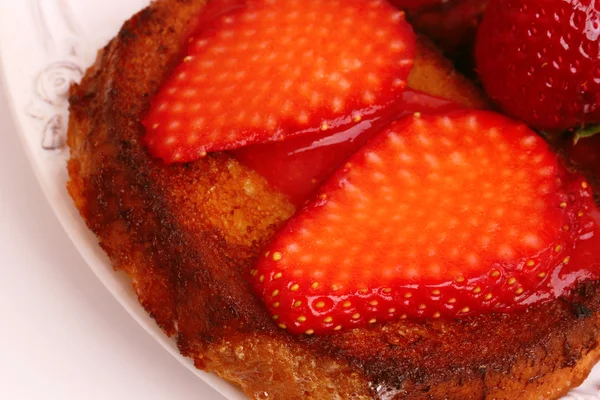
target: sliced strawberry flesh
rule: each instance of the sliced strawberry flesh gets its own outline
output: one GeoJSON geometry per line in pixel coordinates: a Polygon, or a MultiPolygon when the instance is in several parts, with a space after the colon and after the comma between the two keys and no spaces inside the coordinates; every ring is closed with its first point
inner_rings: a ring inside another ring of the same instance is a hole
{"type": "Polygon", "coordinates": [[[419,112],[423,114],[437,114],[459,109],[461,106],[453,102],[407,88],[402,94],[402,99],[390,108],[369,118],[363,119],[355,125],[341,130],[330,130],[309,135],[295,137],[282,142],[261,144],[243,147],[232,152],[236,158],[265,177],[272,186],[288,196],[292,203],[298,206],[302,205],[323,182],[370,138],[396,119],[419,112]]]}
{"type": "Polygon", "coordinates": [[[144,122],[147,132],[143,140],[152,154],[168,163],[193,161],[209,152],[238,148],[249,144],[279,141],[298,135],[315,133],[321,130],[340,129],[354,125],[357,118],[369,118],[399,99],[414,60],[415,38],[410,26],[404,19],[404,14],[382,0],[367,1],[363,0],[245,0],[244,5],[203,25],[190,39],[188,54],[153,99],[150,111],[144,122]]]}
{"type": "Polygon", "coordinates": [[[599,244],[598,212],[593,201],[590,187],[584,179],[567,172],[545,142],[525,126],[490,112],[456,112],[445,116],[410,117],[396,123],[370,141],[322,186],[316,199],[299,212],[278,234],[252,271],[252,282],[256,291],[280,325],[295,333],[319,333],[381,321],[410,317],[453,317],[492,311],[512,311],[561,295],[579,279],[599,276],[600,255],[593,251],[599,244]]]}

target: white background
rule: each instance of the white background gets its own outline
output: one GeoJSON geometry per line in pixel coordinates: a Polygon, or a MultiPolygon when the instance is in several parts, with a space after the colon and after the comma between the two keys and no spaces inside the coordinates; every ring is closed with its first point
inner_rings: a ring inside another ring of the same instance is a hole
{"type": "Polygon", "coordinates": [[[170,355],[135,322],[96,278],[67,237],[44,197],[28,162],[9,114],[4,93],[0,90],[0,400],[68,400],[73,399],[134,400],[224,399],[170,355]]]}

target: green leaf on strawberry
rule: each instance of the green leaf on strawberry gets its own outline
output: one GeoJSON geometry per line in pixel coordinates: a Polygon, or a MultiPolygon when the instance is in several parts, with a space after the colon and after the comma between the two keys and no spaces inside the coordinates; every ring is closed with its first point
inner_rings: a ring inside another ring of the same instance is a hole
{"type": "Polygon", "coordinates": [[[595,124],[597,125],[590,125],[584,126],[576,130],[573,137],[574,144],[577,144],[581,139],[591,137],[599,133],[600,133],[600,124],[595,124]]]}

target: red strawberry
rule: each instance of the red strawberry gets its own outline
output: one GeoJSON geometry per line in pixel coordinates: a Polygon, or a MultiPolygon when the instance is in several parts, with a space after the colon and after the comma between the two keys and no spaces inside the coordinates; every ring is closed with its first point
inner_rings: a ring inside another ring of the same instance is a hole
{"type": "Polygon", "coordinates": [[[508,113],[522,119],[533,127],[544,130],[563,130],[587,123],[600,123],[600,40],[600,2],[591,0],[491,0],[477,35],[476,52],[477,68],[486,91],[508,113]]]}
{"type": "Polygon", "coordinates": [[[278,141],[297,135],[332,129],[345,129],[366,117],[377,113],[399,99],[413,64],[415,49],[415,37],[403,14],[383,0],[246,0],[245,6],[221,16],[197,32],[190,40],[188,55],[156,95],[144,124],[147,130],[144,140],[152,155],[164,159],[167,163],[193,161],[209,152],[232,149],[254,143],[278,141]]]}
{"type": "Polygon", "coordinates": [[[459,111],[445,116],[410,117],[395,123],[371,140],[325,183],[316,199],[299,212],[276,236],[251,273],[253,286],[278,324],[294,333],[323,333],[376,322],[412,317],[453,317],[492,311],[512,311],[561,295],[582,277],[599,276],[600,264],[600,229],[593,218],[598,215],[589,186],[582,178],[568,173],[542,139],[524,125],[490,112],[459,111]]]}

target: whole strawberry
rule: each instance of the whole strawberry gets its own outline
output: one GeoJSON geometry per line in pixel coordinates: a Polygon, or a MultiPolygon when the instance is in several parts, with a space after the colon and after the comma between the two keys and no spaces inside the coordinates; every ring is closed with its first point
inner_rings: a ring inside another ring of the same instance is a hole
{"type": "Polygon", "coordinates": [[[478,33],[476,47],[477,69],[485,89],[504,111],[523,120],[535,128],[554,132],[600,122],[600,51],[599,47],[600,25],[600,2],[593,0],[492,0],[488,7],[478,33]]]}

